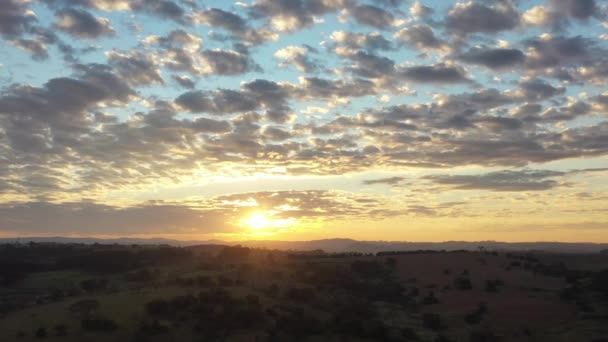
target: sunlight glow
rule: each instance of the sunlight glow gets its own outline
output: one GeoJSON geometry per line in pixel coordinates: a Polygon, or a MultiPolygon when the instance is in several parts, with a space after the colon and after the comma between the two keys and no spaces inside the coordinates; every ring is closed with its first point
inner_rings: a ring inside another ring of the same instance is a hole
{"type": "Polygon", "coordinates": [[[297,219],[291,218],[279,218],[274,216],[279,212],[273,210],[264,212],[260,211],[251,213],[250,215],[240,220],[240,225],[247,230],[241,234],[245,236],[271,236],[289,230],[294,227],[297,219]]]}
{"type": "Polygon", "coordinates": [[[271,225],[271,221],[270,220],[264,213],[260,212],[256,212],[246,219],[245,220],[245,224],[250,228],[253,230],[258,230],[269,227],[271,225]]]}

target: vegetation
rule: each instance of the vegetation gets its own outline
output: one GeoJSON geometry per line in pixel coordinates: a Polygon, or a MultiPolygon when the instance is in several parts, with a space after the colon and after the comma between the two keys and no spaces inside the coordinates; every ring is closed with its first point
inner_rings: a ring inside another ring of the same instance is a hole
{"type": "Polygon", "coordinates": [[[200,341],[495,341],[592,341],[608,334],[607,307],[608,270],[578,270],[567,267],[567,262],[555,262],[548,256],[520,254],[499,254],[488,250],[450,252],[444,251],[384,252],[373,255],[357,253],[286,252],[247,248],[242,246],[197,246],[185,248],[149,246],[29,244],[0,246],[1,279],[0,296],[0,340],[133,341],[193,340],[200,341]]]}

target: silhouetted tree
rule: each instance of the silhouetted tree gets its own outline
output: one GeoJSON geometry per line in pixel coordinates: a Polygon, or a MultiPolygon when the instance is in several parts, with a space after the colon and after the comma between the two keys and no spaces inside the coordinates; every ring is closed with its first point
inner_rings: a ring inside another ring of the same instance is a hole
{"type": "Polygon", "coordinates": [[[423,325],[427,328],[433,330],[439,330],[441,327],[441,318],[439,314],[435,313],[427,313],[423,314],[423,325]]]}
{"type": "Polygon", "coordinates": [[[471,282],[469,278],[462,276],[463,277],[459,277],[454,280],[454,288],[460,290],[471,290],[473,287],[471,282]]]}
{"type": "Polygon", "coordinates": [[[69,306],[69,311],[76,313],[82,316],[87,317],[92,313],[98,309],[100,305],[99,301],[94,299],[88,299],[84,300],[80,300],[69,306]]]}
{"type": "Polygon", "coordinates": [[[47,333],[46,328],[42,327],[41,327],[37,329],[35,333],[35,337],[40,339],[47,338],[47,333]]]}
{"type": "Polygon", "coordinates": [[[54,328],[55,336],[61,337],[66,336],[67,336],[68,327],[64,324],[56,324],[54,328]]]}

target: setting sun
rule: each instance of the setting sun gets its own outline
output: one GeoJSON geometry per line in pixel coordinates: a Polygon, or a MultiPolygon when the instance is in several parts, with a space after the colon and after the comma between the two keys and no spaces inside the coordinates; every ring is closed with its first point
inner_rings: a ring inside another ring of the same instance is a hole
{"type": "Polygon", "coordinates": [[[254,230],[258,230],[269,227],[272,223],[271,221],[264,213],[260,212],[256,212],[249,217],[244,220],[245,225],[249,227],[250,229],[254,230]]]}
{"type": "Polygon", "coordinates": [[[240,220],[240,226],[244,228],[243,236],[271,236],[289,231],[295,226],[296,220],[293,218],[284,218],[277,216],[278,212],[276,211],[259,211],[251,213],[240,220]]]}

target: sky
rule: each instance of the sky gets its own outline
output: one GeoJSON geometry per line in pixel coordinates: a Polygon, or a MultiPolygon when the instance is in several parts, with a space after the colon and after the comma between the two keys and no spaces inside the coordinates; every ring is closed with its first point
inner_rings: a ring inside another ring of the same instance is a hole
{"type": "Polygon", "coordinates": [[[463,240],[608,242],[608,2],[590,0],[496,1],[314,0],[195,1],[189,0],[5,0],[0,2],[0,237],[31,236],[160,237],[187,240],[308,240],[340,237],[362,240],[427,241],[463,240]]]}

